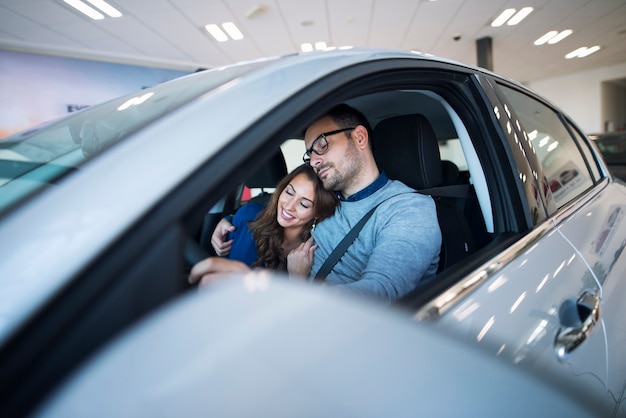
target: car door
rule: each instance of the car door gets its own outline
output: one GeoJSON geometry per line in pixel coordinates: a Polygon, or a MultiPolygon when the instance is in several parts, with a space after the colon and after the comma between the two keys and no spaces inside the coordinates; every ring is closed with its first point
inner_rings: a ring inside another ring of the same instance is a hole
{"type": "MultiPolygon", "coordinates": [[[[625,207],[624,188],[617,184],[609,184],[600,171],[598,160],[587,138],[564,115],[559,115],[559,121],[554,120],[554,127],[559,129],[558,145],[548,153],[539,150],[540,162],[545,172],[551,171],[552,181],[560,181],[560,188],[551,194],[556,204],[547,206],[552,208],[550,213],[559,232],[584,260],[598,288],[597,295],[593,296],[599,308],[597,326],[604,332],[590,331],[605,337],[607,405],[616,409],[620,407],[623,396],[625,379],[623,355],[623,344],[626,336],[622,323],[625,311],[623,307],[624,296],[623,281],[626,260],[622,255],[625,237],[623,217],[625,207]]],[[[531,124],[538,119],[524,120],[530,109],[534,114],[542,113],[541,106],[537,101],[517,95],[513,90],[503,88],[503,92],[511,101],[511,105],[520,117],[523,127],[530,133],[540,126],[531,124]]],[[[598,353],[593,357],[585,358],[589,363],[598,362],[603,357],[598,353]]],[[[544,140],[545,148],[551,148],[550,141],[544,140]]],[[[625,406],[621,404],[621,412],[617,416],[623,416],[625,406]]],[[[584,297],[582,292],[577,298],[584,297]]]]}
{"type": "MultiPolygon", "coordinates": [[[[502,86],[518,99],[514,106],[500,90],[489,91],[494,83],[481,79],[481,85],[490,101],[499,128],[508,142],[510,170],[508,174],[515,178],[518,187],[510,193],[518,196],[526,214],[527,228],[494,250],[492,256],[421,310],[417,317],[433,317],[433,307],[437,313],[435,325],[460,336],[518,367],[527,368],[567,390],[585,386],[587,401],[611,410],[616,403],[607,403],[607,354],[606,335],[600,323],[581,339],[568,334],[570,327],[584,304],[592,306],[584,315],[597,315],[603,289],[575,244],[568,237],[570,228],[583,234],[590,229],[586,221],[589,202],[600,199],[603,191],[581,153],[577,173],[569,171],[565,177],[578,177],[576,190],[566,191],[558,200],[549,186],[551,174],[544,171],[537,143],[547,138],[554,142],[571,143],[567,150],[577,148],[558,115],[552,108],[525,93],[520,86],[502,86]],[[524,122],[540,125],[543,136],[531,137],[535,127],[526,126],[524,122]],[[564,346],[564,342],[570,343],[573,338],[578,344],[564,346]],[[531,100],[527,109],[518,108],[531,100]],[[523,118],[515,112],[525,112],[523,118]]],[[[559,171],[576,170],[566,165],[559,171]]],[[[542,147],[550,146],[549,140],[542,147]]]]}
{"type": "MultiPolygon", "coordinates": [[[[588,218],[593,218],[594,225],[590,229],[595,233],[586,235],[575,229],[567,230],[566,235],[575,244],[602,285],[602,309],[603,327],[606,327],[608,356],[608,398],[616,403],[616,416],[626,416],[626,402],[625,398],[626,382],[626,360],[623,355],[626,338],[626,330],[622,323],[626,313],[626,288],[623,283],[626,272],[626,257],[623,252],[626,245],[626,239],[624,235],[626,228],[624,215],[626,211],[624,199],[626,189],[622,183],[616,182],[609,183],[607,179],[606,192],[590,203],[588,218]]],[[[582,144],[586,143],[587,137],[570,125],[574,134],[582,144]]],[[[593,152],[593,147],[583,149],[593,152]]]]}
{"type": "MultiPolygon", "coordinates": [[[[623,400],[626,381],[626,369],[624,361],[624,345],[626,341],[626,330],[624,323],[626,312],[624,281],[626,268],[626,258],[623,253],[626,242],[624,238],[625,225],[624,216],[626,209],[623,191],[612,190],[615,185],[605,184],[605,190],[587,203],[584,207],[559,223],[559,230],[576,249],[590,268],[591,274],[600,284],[601,310],[600,323],[596,326],[605,331],[607,373],[606,377],[607,391],[607,402],[616,409],[615,416],[624,416],[626,412],[626,404],[623,400]],[[579,228],[583,222],[589,228],[579,228]]],[[[597,353],[597,358],[589,357],[587,361],[599,361],[602,357],[597,353]]]]}

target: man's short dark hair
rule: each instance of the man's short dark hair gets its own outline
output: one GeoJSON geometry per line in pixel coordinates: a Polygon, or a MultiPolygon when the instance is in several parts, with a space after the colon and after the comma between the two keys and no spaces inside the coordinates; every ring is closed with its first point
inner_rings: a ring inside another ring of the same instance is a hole
{"type": "Polygon", "coordinates": [[[358,110],[344,103],[342,103],[330,109],[325,115],[331,118],[341,128],[347,128],[359,125],[361,125],[365,127],[368,133],[370,149],[372,147],[373,133],[370,125],[366,117],[358,110]]]}

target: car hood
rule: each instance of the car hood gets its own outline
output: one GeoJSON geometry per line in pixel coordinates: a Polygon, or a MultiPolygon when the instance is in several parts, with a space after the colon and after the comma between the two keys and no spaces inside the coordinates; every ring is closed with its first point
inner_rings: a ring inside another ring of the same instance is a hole
{"type": "Polygon", "coordinates": [[[38,417],[88,416],[92,417],[227,416],[519,416],[594,416],[593,412],[582,409],[577,403],[535,377],[481,353],[410,319],[404,312],[337,294],[328,289],[290,282],[285,278],[273,278],[263,273],[228,279],[223,283],[204,288],[171,304],[124,335],[99,353],[37,412],[38,417]]]}

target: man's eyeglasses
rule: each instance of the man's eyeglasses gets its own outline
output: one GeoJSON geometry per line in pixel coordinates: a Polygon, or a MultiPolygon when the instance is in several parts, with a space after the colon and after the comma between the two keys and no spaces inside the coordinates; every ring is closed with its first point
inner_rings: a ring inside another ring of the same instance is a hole
{"type": "Polygon", "coordinates": [[[328,151],[329,146],[328,142],[327,137],[339,133],[355,129],[355,127],[348,128],[344,128],[331,131],[323,133],[316,137],[309,149],[307,149],[303,156],[303,160],[306,164],[310,164],[311,155],[314,153],[318,155],[322,155],[328,151]]]}

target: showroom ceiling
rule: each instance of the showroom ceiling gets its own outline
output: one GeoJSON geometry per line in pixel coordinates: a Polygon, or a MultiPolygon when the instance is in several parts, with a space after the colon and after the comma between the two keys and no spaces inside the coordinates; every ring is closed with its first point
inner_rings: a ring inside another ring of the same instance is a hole
{"type": "Polygon", "coordinates": [[[300,51],[302,43],[325,42],[328,47],[351,46],[373,46],[416,50],[476,65],[476,39],[492,37],[494,71],[524,82],[626,62],[626,0],[271,0],[109,0],[110,4],[123,13],[122,17],[93,20],[76,11],[61,0],[0,0],[0,49],[8,49],[149,65],[188,70],[219,66],[239,61],[300,51]],[[206,24],[234,22],[242,32],[244,39],[216,42],[205,29],[206,24]],[[534,7],[532,13],[516,26],[491,27],[490,22],[506,8],[520,9],[526,6],[534,7]],[[551,30],[561,31],[570,29],[574,32],[559,43],[534,46],[534,41],[551,30]],[[584,58],[565,59],[565,55],[580,47],[590,47],[600,45],[600,50],[584,58]]]}

